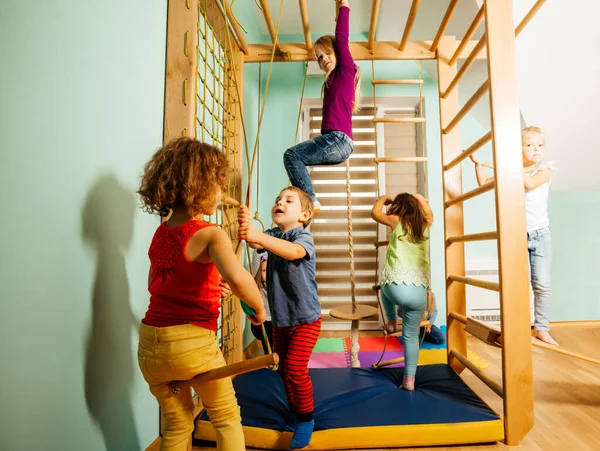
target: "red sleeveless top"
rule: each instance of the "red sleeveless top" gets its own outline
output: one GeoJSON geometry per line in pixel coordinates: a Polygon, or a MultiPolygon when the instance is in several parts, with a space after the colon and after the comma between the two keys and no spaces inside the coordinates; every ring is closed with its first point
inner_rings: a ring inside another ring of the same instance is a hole
{"type": "Polygon", "coordinates": [[[171,227],[161,224],[155,233],[148,252],[151,264],[151,271],[149,288],[150,305],[142,322],[155,327],[165,327],[186,324],[193,324],[216,332],[220,308],[220,274],[213,263],[205,264],[193,262],[185,257],[185,250],[190,238],[198,231],[212,225],[204,221],[193,220],[177,227],[171,227]]]}

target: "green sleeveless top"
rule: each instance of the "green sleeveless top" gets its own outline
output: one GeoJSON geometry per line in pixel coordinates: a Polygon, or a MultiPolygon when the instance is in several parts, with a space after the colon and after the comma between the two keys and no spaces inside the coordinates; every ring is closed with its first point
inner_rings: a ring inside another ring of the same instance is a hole
{"type": "Polygon", "coordinates": [[[383,269],[380,284],[387,285],[394,283],[398,284],[403,283],[429,288],[430,284],[429,239],[429,228],[426,229],[424,235],[425,239],[418,243],[412,243],[404,236],[404,230],[400,221],[393,231],[387,249],[385,265],[383,269]]]}

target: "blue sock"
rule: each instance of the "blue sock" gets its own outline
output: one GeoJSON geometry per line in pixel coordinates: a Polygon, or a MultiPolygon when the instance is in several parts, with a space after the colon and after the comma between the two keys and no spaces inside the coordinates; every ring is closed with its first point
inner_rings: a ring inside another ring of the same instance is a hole
{"type": "Polygon", "coordinates": [[[290,449],[300,449],[305,447],[309,444],[312,437],[312,433],[314,428],[314,419],[307,422],[297,422],[296,429],[290,444],[290,449]]]}

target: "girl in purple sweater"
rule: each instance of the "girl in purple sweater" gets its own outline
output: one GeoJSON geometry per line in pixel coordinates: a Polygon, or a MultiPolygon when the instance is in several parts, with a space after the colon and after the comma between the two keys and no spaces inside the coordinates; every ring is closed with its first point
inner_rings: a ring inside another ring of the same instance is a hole
{"type": "Polygon", "coordinates": [[[340,164],[345,161],[353,151],[354,145],[352,138],[352,113],[358,111],[358,102],[360,94],[360,69],[355,64],[349,49],[349,9],[348,0],[335,0],[339,7],[335,36],[327,35],[320,38],[315,42],[314,51],[320,68],[326,73],[323,88],[323,105],[321,135],[290,148],[284,153],[284,165],[292,185],[305,191],[314,202],[314,213],[320,212],[321,206],[315,195],[314,189],[307,166],[340,164]]]}

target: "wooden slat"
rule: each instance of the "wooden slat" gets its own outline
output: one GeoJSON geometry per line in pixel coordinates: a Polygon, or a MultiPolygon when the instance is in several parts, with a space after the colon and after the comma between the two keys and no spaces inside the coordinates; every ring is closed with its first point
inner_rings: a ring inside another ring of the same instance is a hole
{"type": "Polygon", "coordinates": [[[400,51],[404,51],[408,42],[410,34],[416,18],[420,3],[420,0],[412,0],[411,6],[405,27],[399,48],[400,51]]]}
{"type": "Polygon", "coordinates": [[[462,54],[465,49],[471,38],[474,34],[482,21],[484,17],[484,9],[483,4],[479,10],[470,26],[466,32],[463,38],[460,42],[456,50],[451,58],[450,57],[449,65],[454,65],[459,58],[462,54]]]}
{"type": "Polygon", "coordinates": [[[186,7],[185,2],[168,1],[166,59],[165,96],[163,142],[166,143],[182,135],[195,137],[195,120],[196,76],[196,51],[190,51],[184,54],[184,45],[186,33],[188,37],[187,48],[195,50],[197,43],[198,4],[197,0],[190,1],[190,9],[186,7]]]}
{"type": "Polygon", "coordinates": [[[313,49],[313,45],[311,37],[309,19],[308,12],[306,4],[306,0],[299,0],[299,6],[301,14],[303,30],[304,34],[306,47],[309,51],[313,49]]]}
{"type": "MultiPolygon", "coordinates": [[[[432,41],[409,41],[403,51],[398,50],[398,41],[375,41],[371,51],[368,47],[368,42],[349,42],[350,50],[355,61],[388,60],[425,60],[436,59],[436,53],[429,50],[432,41]]],[[[313,50],[307,49],[306,44],[301,42],[291,43],[284,43],[280,42],[279,47],[282,53],[275,52],[274,62],[299,62],[316,60],[313,50]]],[[[250,53],[245,61],[249,63],[269,62],[271,57],[272,44],[249,44],[250,53]]],[[[470,55],[472,49],[476,47],[477,41],[470,41],[465,44],[465,54],[470,55]]],[[[484,59],[488,56],[484,52],[477,55],[476,59],[484,59]]],[[[465,59],[461,53],[458,59],[465,59]]]]}
{"type": "Polygon", "coordinates": [[[504,398],[504,392],[502,386],[495,382],[474,364],[463,355],[454,350],[450,351],[451,356],[458,360],[466,367],[475,375],[486,385],[500,397],[504,398]]]}
{"type": "MultiPolygon", "coordinates": [[[[443,37],[440,42],[438,50],[438,81],[440,112],[440,120],[442,128],[455,116],[459,109],[458,91],[454,91],[444,99],[441,95],[457,72],[456,66],[449,65],[448,61],[457,46],[454,37],[443,37]]],[[[446,277],[451,274],[465,276],[465,260],[464,243],[452,243],[445,247],[445,271],[446,277]]],[[[463,204],[459,203],[444,208],[444,238],[464,235],[463,204]]],[[[461,314],[466,314],[466,288],[464,284],[453,283],[446,285],[446,294],[447,312],[455,311],[461,314]]],[[[453,350],[465,356],[467,352],[467,336],[461,324],[448,320],[447,325],[447,346],[448,352],[453,350]]],[[[454,191],[462,192],[462,172],[459,166],[445,173],[442,179],[444,194],[444,201],[450,201],[454,191]]],[[[441,134],[442,162],[450,161],[460,153],[460,130],[451,134],[441,134]]],[[[459,373],[464,369],[464,365],[449,353],[448,364],[459,373]]]]}
{"type": "Polygon", "coordinates": [[[467,71],[484,48],[486,44],[486,34],[484,34],[475,47],[471,52],[457,73],[444,92],[443,91],[442,97],[445,98],[454,90],[467,71]]]}
{"type": "Polygon", "coordinates": [[[539,10],[544,4],[547,0],[538,0],[518,25],[515,30],[515,37],[518,37],[519,35],[539,10]]]}
{"type": "Polygon", "coordinates": [[[232,12],[230,5],[229,0],[223,0],[223,3],[227,17],[234,31],[241,50],[246,56],[251,52],[249,48],[243,32],[240,27],[232,12]]]}
{"type": "Polygon", "coordinates": [[[371,50],[373,49],[375,40],[375,35],[377,27],[378,18],[380,6],[380,0],[372,0],[372,8],[367,46],[368,49],[371,50]]]}
{"type": "MultiPolygon", "coordinates": [[[[261,7],[263,12],[263,14],[271,39],[272,43],[275,45],[275,49],[276,53],[281,53],[281,48],[279,42],[275,43],[277,39],[276,30],[272,18],[269,8],[267,0],[260,0],[261,7]]],[[[269,60],[270,58],[270,52],[269,54],[269,60]]]]}
{"type": "Polygon", "coordinates": [[[447,171],[454,167],[468,157],[473,153],[486,144],[492,139],[492,133],[490,130],[472,145],[468,148],[455,157],[451,162],[444,166],[444,170],[447,171]]]}
{"type": "Polygon", "coordinates": [[[505,443],[510,446],[518,445],[531,429],[534,422],[534,404],[530,323],[529,280],[526,231],[524,190],[521,144],[521,122],[518,98],[518,86],[516,72],[516,55],[512,0],[485,1],[485,12],[488,55],[488,77],[490,84],[490,102],[493,150],[496,186],[495,197],[498,238],[498,263],[499,267],[501,317],[503,336],[502,358],[503,370],[503,383],[506,395],[504,403],[505,443]]]}
{"type": "Polygon", "coordinates": [[[489,88],[489,82],[486,80],[477,90],[472,96],[465,104],[457,114],[443,131],[444,135],[450,133],[452,130],[464,117],[481,98],[488,92],[489,88]]]}
{"type": "Polygon", "coordinates": [[[404,124],[425,123],[425,117],[384,117],[382,118],[374,118],[372,123],[385,123],[404,124]]]}
{"type": "Polygon", "coordinates": [[[452,206],[459,204],[463,202],[479,195],[494,189],[495,185],[495,179],[489,182],[466,193],[460,195],[445,202],[445,207],[448,208],[452,206]]]}
{"type": "Polygon", "coordinates": [[[498,235],[496,231],[491,232],[486,232],[470,234],[459,236],[455,236],[447,238],[447,243],[466,242],[480,241],[489,240],[496,240],[498,235]]]}
{"type": "Polygon", "coordinates": [[[473,278],[454,275],[449,275],[448,279],[452,281],[461,283],[493,291],[500,291],[500,283],[491,282],[473,278]]]}
{"type": "Polygon", "coordinates": [[[415,84],[419,85],[423,84],[424,80],[420,79],[390,79],[386,80],[373,80],[371,81],[372,85],[396,85],[415,84]]]}
{"type": "Polygon", "coordinates": [[[375,158],[375,163],[412,163],[427,162],[427,157],[416,157],[396,158],[383,157],[379,158],[375,158]]]}
{"type": "Polygon", "coordinates": [[[451,1],[447,9],[433,42],[430,48],[431,51],[436,51],[438,47],[440,41],[444,34],[446,29],[449,24],[452,17],[457,7],[460,0],[451,0],[451,1]]]}

